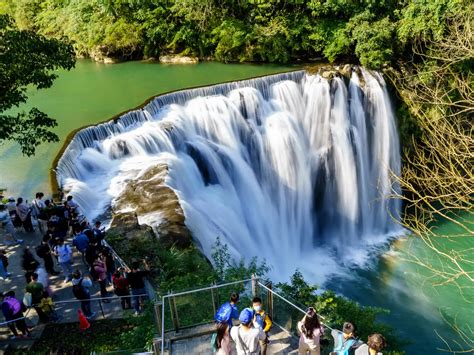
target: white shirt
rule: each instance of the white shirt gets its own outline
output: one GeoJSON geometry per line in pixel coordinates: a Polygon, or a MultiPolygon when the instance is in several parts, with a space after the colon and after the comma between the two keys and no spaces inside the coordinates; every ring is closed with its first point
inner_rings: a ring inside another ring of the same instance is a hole
{"type": "Polygon", "coordinates": [[[246,331],[241,326],[236,327],[232,327],[230,333],[232,338],[236,344],[237,354],[240,355],[255,355],[259,354],[260,350],[260,345],[259,341],[265,339],[265,334],[260,327],[256,328],[252,328],[246,331]],[[243,347],[240,340],[241,339],[245,345],[243,347]],[[245,346],[248,350],[248,351],[245,350],[245,346]],[[239,335],[241,336],[239,340],[239,335]]]}
{"type": "MultiPolygon", "coordinates": [[[[355,352],[355,355],[370,355],[369,348],[367,344],[363,344],[357,348],[355,352]]],[[[382,353],[378,352],[377,351],[377,355],[383,355],[382,353]]]]}

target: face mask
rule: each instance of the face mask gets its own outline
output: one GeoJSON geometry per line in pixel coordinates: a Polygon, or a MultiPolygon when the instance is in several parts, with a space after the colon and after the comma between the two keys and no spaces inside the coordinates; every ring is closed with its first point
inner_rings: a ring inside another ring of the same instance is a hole
{"type": "Polygon", "coordinates": [[[253,307],[256,312],[260,312],[262,308],[261,306],[255,306],[253,307]]]}

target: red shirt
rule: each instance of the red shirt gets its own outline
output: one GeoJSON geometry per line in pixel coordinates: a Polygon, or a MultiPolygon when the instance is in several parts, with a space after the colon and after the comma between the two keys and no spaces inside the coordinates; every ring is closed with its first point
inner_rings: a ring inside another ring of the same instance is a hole
{"type": "Polygon", "coordinates": [[[129,284],[128,283],[127,279],[122,276],[117,277],[113,276],[112,279],[114,286],[118,289],[125,290],[127,289],[129,284]]]}

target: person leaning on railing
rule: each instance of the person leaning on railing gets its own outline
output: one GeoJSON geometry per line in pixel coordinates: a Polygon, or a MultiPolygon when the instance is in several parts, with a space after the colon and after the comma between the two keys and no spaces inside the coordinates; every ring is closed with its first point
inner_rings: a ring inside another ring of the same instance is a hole
{"type": "Polygon", "coordinates": [[[133,261],[131,270],[128,272],[126,277],[130,287],[133,298],[135,313],[137,316],[141,311],[141,305],[146,297],[144,294],[146,294],[144,277],[148,276],[150,272],[150,269],[146,261],[143,258],[142,262],[145,270],[140,270],[140,263],[137,261],[133,261]]]}

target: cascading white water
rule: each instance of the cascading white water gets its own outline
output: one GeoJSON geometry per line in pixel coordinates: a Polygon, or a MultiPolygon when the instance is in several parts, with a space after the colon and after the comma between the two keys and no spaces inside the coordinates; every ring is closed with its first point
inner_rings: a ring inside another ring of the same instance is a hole
{"type": "Polygon", "coordinates": [[[387,198],[393,188],[390,172],[398,174],[400,169],[399,143],[394,119],[384,81],[380,75],[356,68],[346,86],[344,79],[337,77],[329,81],[318,75],[309,75],[302,71],[174,93],[156,98],[143,109],[128,113],[118,120],[82,130],[72,140],[56,167],[59,185],[74,196],[91,220],[112,203],[130,179],[141,179],[141,172],[161,162],[170,166],[166,182],[178,195],[186,217],[186,223],[204,252],[209,255],[218,235],[227,244],[234,256],[265,258],[272,267],[273,276],[283,279],[298,267],[321,283],[327,273],[335,271],[340,261],[349,262],[360,257],[368,245],[385,240],[388,235],[398,229],[392,218],[399,215],[399,201],[387,198]]]}

